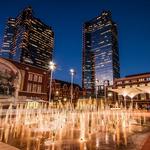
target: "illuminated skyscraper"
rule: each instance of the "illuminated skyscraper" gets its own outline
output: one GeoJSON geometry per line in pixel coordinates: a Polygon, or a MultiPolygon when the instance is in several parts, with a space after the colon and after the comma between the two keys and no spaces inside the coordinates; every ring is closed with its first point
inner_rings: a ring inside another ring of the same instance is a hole
{"type": "Polygon", "coordinates": [[[114,78],[119,78],[120,76],[119,54],[118,47],[117,29],[116,25],[112,20],[110,11],[103,11],[100,16],[97,17],[89,21],[84,23],[83,32],[83,54],[82,75],[82,85],[85,90],[90,94],[94,94],[96,86],[98,85],[100,86],[103,85],[106,80],[112,85],[113,83],[114,78]],[[97,85],[96,84],[96,80],[97,81],[97,85]]]}
{"type": "Polygon", "coordinates": [[[31,7],[28,7],[22,11],[14,20],[13,25],[11,22],[11,25],[8,24],[10,21],[7,23],[6,28],[8,25],[8,30],[5,30],[4,37],[4,41],[2,49],[2,57],[13,59],[15,61],[23,63],[28,64],[45,69],[48,69],[49,62],[52,60],[52,55],[54,44],[54,34],[51,28],[38,19],[33,16],[33,12],[31,7]],[[6,54],[6,51],[9,55],[4,54],[4,51],[6,54]],[[14,25],[13,26],[13,27],[10,26],[14,25]]]}
{"type": "Polygon", "coordinates": [[[15,32],[15,19],[13,18],[9,18],[7,21],[5,28],[4,34],[3,43],[2,47],[1,52],[2,57],[7,58],[11,58],[11,54],[13,47],[13,43],[15,32]]]}

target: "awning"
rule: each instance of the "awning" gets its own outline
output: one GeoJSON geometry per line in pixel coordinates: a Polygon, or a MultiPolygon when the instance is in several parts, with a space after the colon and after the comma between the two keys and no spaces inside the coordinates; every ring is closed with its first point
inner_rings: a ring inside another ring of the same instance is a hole
{"type": "Polygon", "coordinates": [[[141,87],[135,87],[121,88],[113,89],[109,89],[109,91],[112,91],[118,93],[118,95],[123,95],[125,97],[126,96],[130,96],[128,97],[132,98],[137,95],[143,93],[150,93],[150,86],[143,86],[141,87]]]}

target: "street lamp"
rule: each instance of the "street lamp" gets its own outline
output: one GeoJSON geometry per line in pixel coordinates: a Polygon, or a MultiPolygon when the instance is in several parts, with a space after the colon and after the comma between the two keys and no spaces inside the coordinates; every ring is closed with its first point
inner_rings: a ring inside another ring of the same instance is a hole
{"type": "Polygon", "coordinates": [[[50,85],[49,98],[49,103],[51,99],[52,87],[52,80],[53,72],[56,68],[56,64],[52,61],[51,60],[49,64],[50,74],[50,85]]]}
{"type": "Polygon", "coordinates": [[[109,80],[104,80],[104,91],[105,103],[106,105],[107,93],[107,86],[109,86],[109,80]]]}
{"type": "Polygon", "coordinates": [[[71,96],[71,104],[72,106],[73,94],[73,78],[75,74],[75,70],[74,69],[70,69],[71,79],[71,94],[70,92],[71,96]]]}
{"type": "Polygon", "coordinates": [[[56,95],[60,94],[58,93],[60,92],[56,91],[56,95]]]}
{"type": "Polygon", "coordinates": [[[97,78],[95,82],[96,86],[95,89],[96,87],[95,91],[96,95],[96,99],[97,101],[98,90],[98,86],[99,80],[97,78]]]}

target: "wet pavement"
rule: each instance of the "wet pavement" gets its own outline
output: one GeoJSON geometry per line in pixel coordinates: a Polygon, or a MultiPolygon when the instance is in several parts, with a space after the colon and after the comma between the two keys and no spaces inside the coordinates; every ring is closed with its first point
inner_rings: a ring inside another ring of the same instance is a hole
{"type": "Polygon", "coordinates": [[[142,150],[150,150],[150,136],[149,136],[142,148],[142,150]]]}
{"type": "Polygon", "coordinates": [[[20,150],[16,148],[7,144],[0,142],[0,150],[20,150]]]}

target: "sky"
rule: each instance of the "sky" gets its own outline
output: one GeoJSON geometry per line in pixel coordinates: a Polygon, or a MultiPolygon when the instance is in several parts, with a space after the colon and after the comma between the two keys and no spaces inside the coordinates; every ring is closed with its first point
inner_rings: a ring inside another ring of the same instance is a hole
{"type": "Polygon", "coordinates": [[[70,81],[69,69],[73,67],[76,71],[76,74],[74,78],[75,82],[81,85],[82,71],[82,29],[83,23],[97,16],[104,10],[109,10],[112,12],[112,16],[113,20],[117,23],[118,27],[118,38],[120,57],[121,77],[126,75],[146,72],[150,72],[150,0],[0,0],[0,43],[2,43],[3,36],[5,23],[8,17],[16,17],[21,10],[30,5],[33,9],[35,17],[40,18],[43,22],[52,27],[55,35],[54,60],[57,65],[57,68],[54,74],[54,78],[61,79],[61,80],[70,81]]]}

